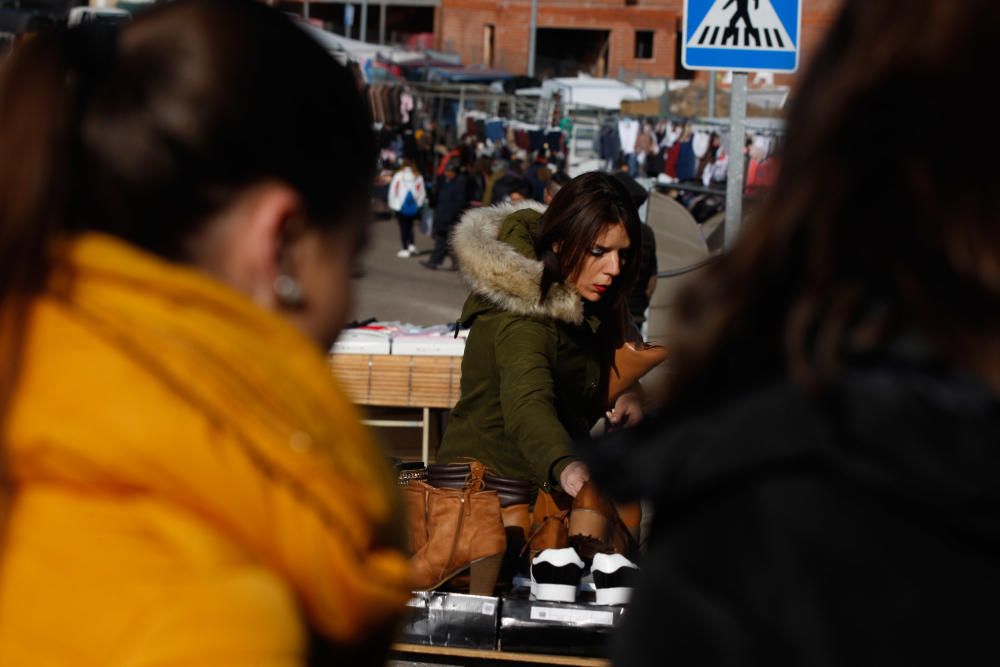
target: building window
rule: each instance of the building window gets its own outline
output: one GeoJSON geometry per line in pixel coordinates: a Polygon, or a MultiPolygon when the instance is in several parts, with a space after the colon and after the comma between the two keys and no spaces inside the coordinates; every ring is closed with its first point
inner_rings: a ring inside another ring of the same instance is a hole
{"type": "Polygon", "coordinates": [[[634,57],[638,60],[648,60],[653,58],[654,42],[654,31],[639,30],[635,32],[635,50],[634,57]]]}

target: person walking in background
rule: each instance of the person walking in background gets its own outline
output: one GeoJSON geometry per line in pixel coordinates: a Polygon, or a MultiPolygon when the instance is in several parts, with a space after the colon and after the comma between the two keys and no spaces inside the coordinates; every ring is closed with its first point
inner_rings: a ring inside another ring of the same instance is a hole
{"type": "Polygon", "coordinates": [[[423,177],[418,173],[412,160],[407,158],[403,162],[401,169],[394,174],[389,186],[388,197],[388,205],[396,214],[400,232],[400,236],[402,249],[397,253],[397,257],[407,258],[417,253],[417,249],[414,242],[414,222],[420,215],[426,200],[426,191],[424,185],[423,177]]]}
{"type": "Polygon", "coordinates": [[[633,602],[616,643],[614,663],[626,667],[673,663],[715,665],[954,665],[1000,663],[994,618],[1000,603],[997,490],[1000,471],[1000,176],[992,163],[1000,148],[998,134],[985,132],[977,141],[926,141],[922,127],[966,127],[977,97],[925,96],[925,90],[972,91],[993,76],[1000,7],[995,1],[847,0],[813,59],[790,111],[778,181],[731,249],[689,283],[673,309],[668,403],[633,436],[613,436],[593,446],[590,470],[623,500],[637,495],[655,500],[657,515],[633,602]]]}
{"type": "Polygon", "coordinates": [[[347,317],[351,271],[364,241],[375,152],[370,120],[351,74],[287,17],[261,3],[241,0],[178,0],[145,10],[116,35],[84,27],[38,35],[6,57],[0,68],[0,155],[19,157],[0,161],[0,512],[0,665],[235,665],[382,664],[410,586],[394,477],[351,404],[330,376],[326,353],[347,317]]]}
{"type": "Polygon", "coordinates": [[[435,247],[429,259],[420,263],[425,267],[434,270],[441,268],[446,257],[451,257],[451,270],[457,269],[449,244],[449,234],[467,205],[467,191],[466,178],[457,160],[452,160],[446,165],[444,174],[439,178],[434,189],[433,235],[435,240],[435,247]]]}
{"type": "Polygon", "coordinates": [[[486,192],[489,185],[493,170],[493,160],[487,157],[479,157],[476,160],[467,178],[467,200],[470,207],[479,207],[484,205],[486,192]]]}

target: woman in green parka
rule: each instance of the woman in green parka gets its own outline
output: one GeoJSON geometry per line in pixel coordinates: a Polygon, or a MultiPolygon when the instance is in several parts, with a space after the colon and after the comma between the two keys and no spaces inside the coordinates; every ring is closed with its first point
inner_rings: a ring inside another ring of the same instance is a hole
{"type": "Polygon", "coordinates": [[[573,441],[586,438],[601,416],[607,416],[612,427],[632,426],[643,418],[637,394],[625,392],[609,410],[606,402],[609,365],[628,330],[624,299],[634,281],[641,247],[640,222],[633,202],[621,184],[607,174],[592,172],[573,179],[559,191],[548,208],[536,203],[477,209],[467,212],[454,232],[452,243],[462,271],[473,290],[460,315],[463,326],[471,326],[462,366],[461,396],[451,415],[437,459],[444,464],[467,457],[476,458],[498,476],[531,481],[541,489],[556,485],[574,497],[590,476],[585,466],[575,455],[573,441]]]}

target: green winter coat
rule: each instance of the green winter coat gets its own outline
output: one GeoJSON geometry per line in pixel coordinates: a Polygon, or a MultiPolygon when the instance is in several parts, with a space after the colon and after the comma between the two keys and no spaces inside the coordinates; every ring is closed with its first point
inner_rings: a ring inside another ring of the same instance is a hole
{"type": "Polygon", "coordinates": [[[498,475],[533,481],[541,487],[557,484],[560,473],[576,456],[573,441],[585,438],[604,410],[597,398],[602,383],[603,349],[599,318],[585,313],[583,301],[576,292],[560,284],[553,285],[544,303],[539,303],[542,264],[534,258],[534,240],[543,208],[534,204],[475,209],[466,213],[453,235],[453,246],[463,272],[473,291],[465,303],[461,317],[463,324],[471,327],[462,364],[461,396],[450,417],[437,460],[446,463],[466,456],[476,458],[498,475]]]}

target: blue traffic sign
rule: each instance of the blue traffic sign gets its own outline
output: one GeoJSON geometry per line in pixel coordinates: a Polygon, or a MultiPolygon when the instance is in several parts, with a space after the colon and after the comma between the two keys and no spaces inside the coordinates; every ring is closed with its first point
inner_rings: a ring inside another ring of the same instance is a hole
{"type": "Polygon", "coordinates": [[[789,72],[797,70],[801,35],[802,0],[685,0],[682,62],[686,69],[789,72]]]}

